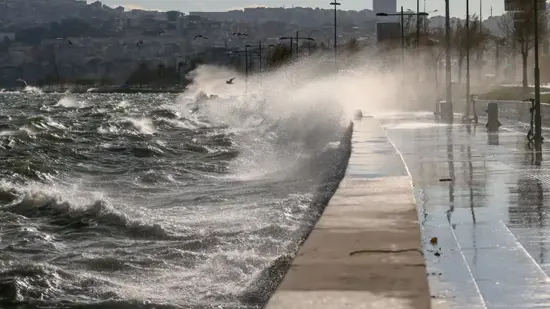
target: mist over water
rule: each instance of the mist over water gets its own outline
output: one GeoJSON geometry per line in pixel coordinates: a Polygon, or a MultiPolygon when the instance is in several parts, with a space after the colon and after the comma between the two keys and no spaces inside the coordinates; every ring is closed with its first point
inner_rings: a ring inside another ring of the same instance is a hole
{"type": "Polygon", "coordinates": [[[268,275],[286,266],[296,251],[300,242],[315,222],[339,181],[347,163],[347,149],[338,146],[356,109],[361,107],[367,114],[396,108],[394,94],[386,89],[396,79],[389,74],[369,73],[369,66],[354,64],[353,69],[329,73],[326,60],[310,59],[273,72],[253,75],[246,84],[243,76],[225,68],[202,66],[192,73],[193,83],[182,95],[160,94],[45,94],[38,90],[0,94],[0,242],[0,307],[18,305],[24,307],[74,308],[260,308],[279,280],[268,275]],[[224,81],[237,76],[233,86],[224,81]]]}

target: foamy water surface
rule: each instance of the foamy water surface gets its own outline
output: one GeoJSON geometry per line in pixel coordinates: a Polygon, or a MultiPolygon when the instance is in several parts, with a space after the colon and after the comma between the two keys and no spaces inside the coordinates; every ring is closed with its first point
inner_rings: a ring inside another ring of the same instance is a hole
{"type": "Polygon", "coordinates": [[[0,307],[17,305],[21,308],[82,308],[88,306],[95,308],[260,308],[280,278],[272,277],[288,264],[300,241],[319,215],[346,164],[345,152],[337,145],[347,124],[340,110],[325,106],[323,101],[313,100],[303,108],[285,111],[275,94],[256,97],[231,89],[210,93],[197,83],[185,95],[63,94],[44,94],[37,90],[0,94],[0,175],[0,307]],[[195,101],[198,89],[217,96],[195,101]]]}

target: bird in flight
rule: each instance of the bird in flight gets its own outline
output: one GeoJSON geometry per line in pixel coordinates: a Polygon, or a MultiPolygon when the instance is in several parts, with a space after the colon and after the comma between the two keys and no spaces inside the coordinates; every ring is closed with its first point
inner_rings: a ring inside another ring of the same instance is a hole
{"type": "Polygon", "coordinates": [[[141,40],[137,42],[136,45],[139,46],[143,44],[144,43],[143,40],[141,40]]]}
{"type": "Polygon", "coordinates": [[[24,80],[20,78],[19,77],[16,81],[22,82],[25,86],[26,88],[28,86],[27,82],[24,80]]]}
{"type": "Polygon", "coordinates": [[[197,38],[201,38],[208,39],[208,38],[202,35],[196,35],[194,38],[195,41],[197,38]]]}
{"type": "Polygon", "coordinates": [[[72,46],[73,45],[74,45],[71,40],[68,40],[68,44],[72,46]]]}
{"type": "Polygon", "coordinates": [[[248,38],[249,35],[245,33],[238,32],[234,32],[233,35],[240,36],[247,36],[248,38]]]}
{"type": "Polygon", "coordinates": [[[226,84],[233,84],[233,81],[237,78],[235,77],[232,78],[226,81],[226,84]]]}

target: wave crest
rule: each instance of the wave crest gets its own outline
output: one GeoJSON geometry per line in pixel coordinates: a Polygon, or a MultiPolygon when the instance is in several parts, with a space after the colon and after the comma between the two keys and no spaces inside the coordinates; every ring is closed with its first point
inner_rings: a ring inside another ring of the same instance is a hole
{"type": "Polygon", "coordinates": [[[136,239],[146,239],[165,240],[178,239],[166,230],[159,224],[146,223],[143,219],[133,219],[123,212],[116,209],[105,200],[100,198],[91,200],[83,199],[67,200],[61,195],[56,195],[39,190],[26,188],[22,189],[15,187],[8,188],[4,187],[0,190],[0,196],[11,201],[3,210],[21,216],[46,220],[49,224],[60,227],[64,231],[88,232],[101,233],[107,236],[114,236],[118,234],[123,234],[128,237],[136,239]]]}

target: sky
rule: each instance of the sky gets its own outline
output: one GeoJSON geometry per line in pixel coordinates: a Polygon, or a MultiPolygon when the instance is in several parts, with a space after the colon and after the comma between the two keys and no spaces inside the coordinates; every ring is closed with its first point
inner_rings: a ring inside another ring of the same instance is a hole
{"type": "MultiPolygon", "coordinates": [[[[332,0],[103,0],[102,2],[110,6],[116,6],[120,5],[129,8],[137,8],[159,10],[176,10],[184,12],[195,11],[223,11],[248,7],[264,6],[271,7],[290,7],[294,6],[311,7],[330,8],[329,4],[332,0]]],[[[483,1],[483,18],[490,16],[492,6],[494,16],[503,14],[504,0],[470,0],[470,9],[472,13],[479,13],[480,1],[483,1]]],[[[365,9],[372,9],[372,0],[339,0],[342,9],[358,10],[365,9]]],[[[439,11],[433,15],[443,15],[444,11],[444,0],[420,0],[422,12],[424,9],[424,1],[426,4],[426,11],[430,12],[437,10],[439,11]]],[[[465,0],[450,0],[451,6],[451,15],[456,16],[465,16],[465,0]]],[[[404,6],[405,9],[411,9],[416,10],[416,0],[397,0],[398,6],[404,6]]]]}

